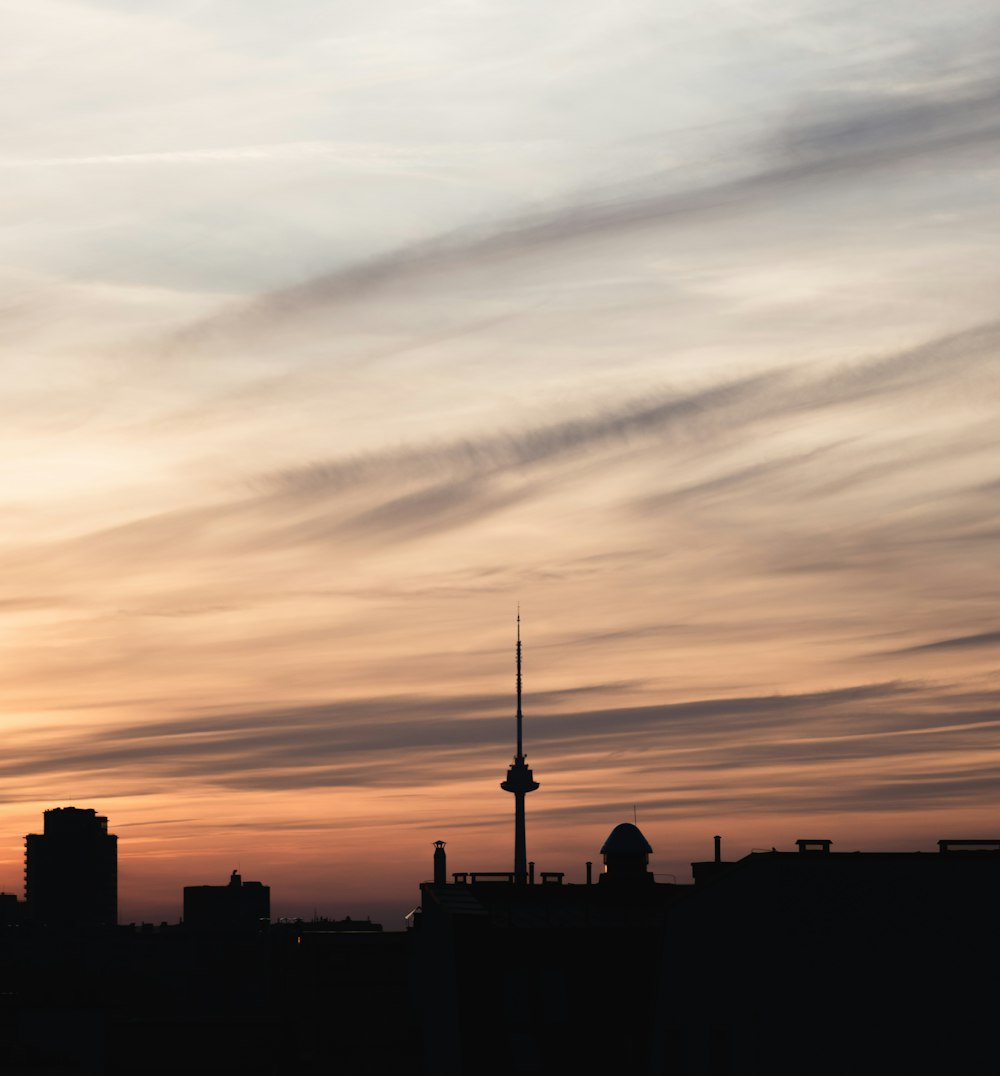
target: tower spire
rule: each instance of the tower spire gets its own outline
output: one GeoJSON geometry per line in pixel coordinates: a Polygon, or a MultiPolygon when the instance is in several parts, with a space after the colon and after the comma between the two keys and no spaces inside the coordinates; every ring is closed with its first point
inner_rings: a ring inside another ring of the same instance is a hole
{"type": "Polygon", "coordinates": [[[522,681],[522,646],[520,632],[520,613],[518,605],[516,645],[516,753],[507,773],[507,779],[501,783],[501,788],[515,795],[515,829],[514,874],[515,883],[524,885],[527,881],[527,864],[524,798],[526,794],[537,789],[539,785],[534,781],[532,771],[526,764],[523,746],[522,681]]]}
{"type": "Polygon", "coordinates": [[[517,748],[516,757],[523,758],[523,751],[522,728],[523,723],[522,706],[522,647],[520,635],[520,616],[518,604],[517,623],[516,656],[516,718],[517,748]]]}

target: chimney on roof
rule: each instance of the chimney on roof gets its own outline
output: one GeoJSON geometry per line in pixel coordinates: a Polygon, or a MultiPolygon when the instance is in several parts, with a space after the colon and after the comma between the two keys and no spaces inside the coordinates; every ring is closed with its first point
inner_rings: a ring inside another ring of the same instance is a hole
{"type": "Polygon", "coordinates": [[[445,842],[437,839],[434,843],[435,850],[433,857],[434,870],[433,879],[435,885],[444,885],[447,881],[445,842]]]}

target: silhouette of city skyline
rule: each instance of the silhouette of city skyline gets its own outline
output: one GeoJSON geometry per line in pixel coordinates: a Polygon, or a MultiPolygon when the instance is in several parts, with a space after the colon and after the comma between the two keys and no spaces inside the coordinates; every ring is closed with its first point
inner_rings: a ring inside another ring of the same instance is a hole
{"type": "Polygon", "coordinates": [[[520,617],[516,641],[516,752],[501,788],[516,795],[511,870],[470,863],[450,872],[445,839],[433,841],[432,880],[416,883],[420,900],[399,932],[364,919],[271,919],[270,886],[233,870],[225,884],[184,886],[181,922],[116,926],[117,839],[95,808],[58,807],[45,810],[43,832],[25,837],[26,901],[0,895],[0,1021],[7,1021],[0,1072],[128,1072],[137,1051],[149,1051],[148,1073],[312,1073],[346,1065],[349,1072],[412,1070],[434,1076],[547,1072],[801,1074],[844,1072],[863,1052],[868,1071],[919,1070],[931,1059],[940,1071],[968,1071],[976,1050],[948,1035],[927,1043],[916,1034],[928,1026],[990,1020],[996,997],[979,975],[999,954],[993,923],[1000,886],[1000,838],[940,838],[935,852],[838,851],[828,837],[797,838],[794,851],[755,851],[727,861],[721,835],[712,836],[712,858],[691,863],[691,882],[660,881],[650,869],[651,842],[635,820],[614,822],[600,847],[601,871],[586,861],[578,881],[528,860],[524,796],[537,788],[525,754],[520,617]],[[959,926],[971,939],[932,945],[959,926]],[[826,1029],[816,1054],[816,1024],[826,1029]],[[400,1014],[388,1028],[386,1006],[400,1014]]]}
{"type": "MultiPolygon", "coordinates": [[[[117,922],[118,837],[108,832],[108,818],[93,808],[67,806],[44,810],[43,833],[25,836],[25,888],[23,905],[14,894],[0,893],[0,906],[7,921],[76,927],[114,926],[117,922]]],[[[515,754],[500,788],[516,797],[512,870],[478,869],[455,872],[451,884],[447,880],[445,840],[434,841],[433,871],[434,885],[504,882],[520,886],[563,884],[566,871],[536,871],[536,862],[528,860],[524,796],[540,787],[526,761],[523,704],[523,648],[520,610],[517,611],[515,641],[515,754]]],[[[255,927],[270,921],[270,885],[243,879],[238,869],[233,869],[225,885],[184,885],[181,921],[206,929],[220,929],[226,926],[255,927]]],[[[617,823],[599,850],[605,867],[597,879],[601,885],[655,883],[648,866],[652,845],[634,822],[617,823]]],[[[1000,851],[998,839],[981,838],[938,840],[940,853],[1000,851]]],[[[715,859],[691,863],[694,885],[716,876],[725,865],[721,858],[721,835],[714,839],[715,859]]],[[[796,839],[799,853],[830,853],[833,841],[825,839],[796,839]]],[[[593,883],[592,861],[584,863],[587,886],[593,883]]],[[[339,921],[313,916],[315,922],[352,922],[350,916],[339,921]]],[[[918,855],[922,853],[858,853],[854,855],[918,855]]],[[[290,921],[304,923],[309,921],[300,917],[290,921]]]]}

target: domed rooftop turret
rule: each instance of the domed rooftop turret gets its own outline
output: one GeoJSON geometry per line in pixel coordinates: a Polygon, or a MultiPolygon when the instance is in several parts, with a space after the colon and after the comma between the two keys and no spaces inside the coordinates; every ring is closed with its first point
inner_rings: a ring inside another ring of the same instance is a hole
{"type": "Polygon", "coordinates": [[[627,855],[634,854],[650,854],[653,850],[644,836],[635,824],[625,822],[616,826],[603,844],[600,850],[601,854],[627,855]]]}
{"type": "Polygon", "coordinates": [[[654,879],[647,869],[648,861],[652,848],[638,827],[631,823],[622,823],[615,827],[602,846],[601,851],[604,858],[605,869],[600,879],[601,883],[625,884],[652,883],[654,879]]]}

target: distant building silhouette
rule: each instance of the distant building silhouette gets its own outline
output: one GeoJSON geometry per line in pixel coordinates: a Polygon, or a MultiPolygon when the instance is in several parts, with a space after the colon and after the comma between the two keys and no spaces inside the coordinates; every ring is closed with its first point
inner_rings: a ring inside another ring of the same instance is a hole
{"type": "Polygon", "coordinates": [[[25,917],[25,904],[17,898],[15,894],[0,893],[0,927],[21,924],[25,917]]]}
{"type": "Polygon", "coordinates": [[[117,921],[117,836],[107,833],[107,818],[96,814],[96,810],[71,807],[49,809],[44,812],[43,833],[26,835],[25,895],[30,918],[36,924],[73,927],[114,926],[117,921]]]}
{"type": "Polygon", "coordinates": [[[258,881],[244,881],[237,870],[233,870],[227,886],[186,886],[183,892],[183,920],[186,927],[196,930],[253,930],[267,924],[270,918],[270,888],[258,881]]]}
{"type": "Polygon", "coordinates": [[[342,919],[333,919],[319,915],[308,920],[300,918],[283,918],[271,924],[271,934],[277,934],[293,932],[298,935],[306,934],[382,933],[383,929],[382,923],[372,922],[370,918],[362,919],[353,919],[349,915],[342,919]]]}

